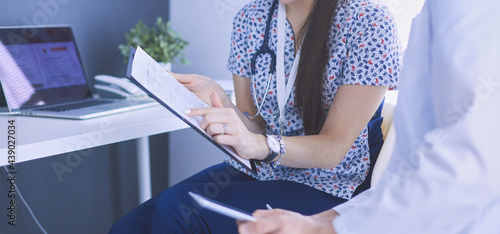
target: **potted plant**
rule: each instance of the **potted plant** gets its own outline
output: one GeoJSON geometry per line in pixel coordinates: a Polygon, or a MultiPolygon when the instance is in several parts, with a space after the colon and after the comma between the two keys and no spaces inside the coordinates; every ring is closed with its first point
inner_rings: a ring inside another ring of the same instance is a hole
{"type": "Polygon", "coordinates": [[[131,46],[135,48],[139,45],[146,52],[157,61],[165,64],[166,69],[169,70],[172,63],[178,58],[182,64],[188,64],[189,62],[185,57],[183,50],[189,43],[183,39],[181,37],[178,33],[171,29],[170,22],[165,21],[159,16],[154,27],[150,28],[141,21],[138,22],[129,32],[125,34],[126,44],[120,44],[118,47],[124,57],[124,62],[127,63],[131,46]]]}

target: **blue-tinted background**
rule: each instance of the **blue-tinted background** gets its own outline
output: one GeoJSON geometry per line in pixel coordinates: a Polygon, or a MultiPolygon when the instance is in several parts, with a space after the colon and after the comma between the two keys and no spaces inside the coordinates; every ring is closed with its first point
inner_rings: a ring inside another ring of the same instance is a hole
{"type": "MultiPolygon", "coordinates": [[[[138,205],[136,157],[135,140],[96,148],[93,148],[70,173],[64,173],[60,182],[52,166],[54,162],[66,165],[67,154],[60,155],[18,164],[16,180],[19,189],[42,225],[48,233],[106,233],[112,224],[124,214],[138,205]]],[[[100,1],[92,0],[6,0],[1,2],[0,26],[10,26],[34,24],[70,24],[73,28],[77,44],[88,78],[92,79],[97,74],[107,74],[117,76],[125,76],[126,66],[117,45],[125,42],[124,34],[141,19],[148,25],[152,25],[158,16],[168,19],[169,5],[168,0],[149,0],[135,1],[113,0],[100,1]]],[[[6,171],[1,167],[0,174],[0,233],[41,233],[20,198],[16,198],[17,206],[17,226],[12,228],[7,224],[6,209],[9,201],[7,195],[8,188],[6,171]]],[[[151,136],[151,145],[153,184],[153,193],[155,194],[167,187],[168,179],[167,149],[168,135],[151,136]]]]}

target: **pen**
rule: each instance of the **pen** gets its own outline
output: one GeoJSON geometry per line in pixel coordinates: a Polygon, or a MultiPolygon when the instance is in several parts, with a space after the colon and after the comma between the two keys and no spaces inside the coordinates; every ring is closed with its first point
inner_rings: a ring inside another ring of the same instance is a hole
{"type": "Polygon", "coordinates": [[[272,210],[273,208],[268,204],[266,204],[266,206],[268,210],[272,210]]]}

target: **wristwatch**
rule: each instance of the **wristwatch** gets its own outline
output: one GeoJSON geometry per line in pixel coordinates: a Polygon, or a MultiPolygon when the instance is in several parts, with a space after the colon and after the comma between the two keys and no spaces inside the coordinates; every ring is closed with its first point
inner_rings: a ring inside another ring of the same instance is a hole
{"type": "Polygon", "coordinates": [[[280,142],[277,136],[273,135],[267,135],[266,133],[267,140],[266,138],[266,142],[270,151],[269,155],[263,160],[262,161],[266,163],[268,163],[275,159],[279,154],[280,150],[280,142]]]}

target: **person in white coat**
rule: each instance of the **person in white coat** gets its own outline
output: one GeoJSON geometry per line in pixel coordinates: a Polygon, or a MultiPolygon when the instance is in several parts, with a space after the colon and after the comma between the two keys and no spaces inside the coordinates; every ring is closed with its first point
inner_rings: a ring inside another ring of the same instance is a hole
{"type": "Polygon", "coordinates": [[[256,211],[257,222],[240,223],[239,228],[240,233],[342,233],[500,233],[500,149],[500,33],[498,29],[500,22],[500,0],[471,1],[467,0],[428,0],[419,16],[414,20],[408,48],[406,52],[400,86],[400,93],[394,121],[396,132],[396,146],[391,160],[378,185],[347,202],[317,215],[305,216],[284,210],[256,211]]]}

